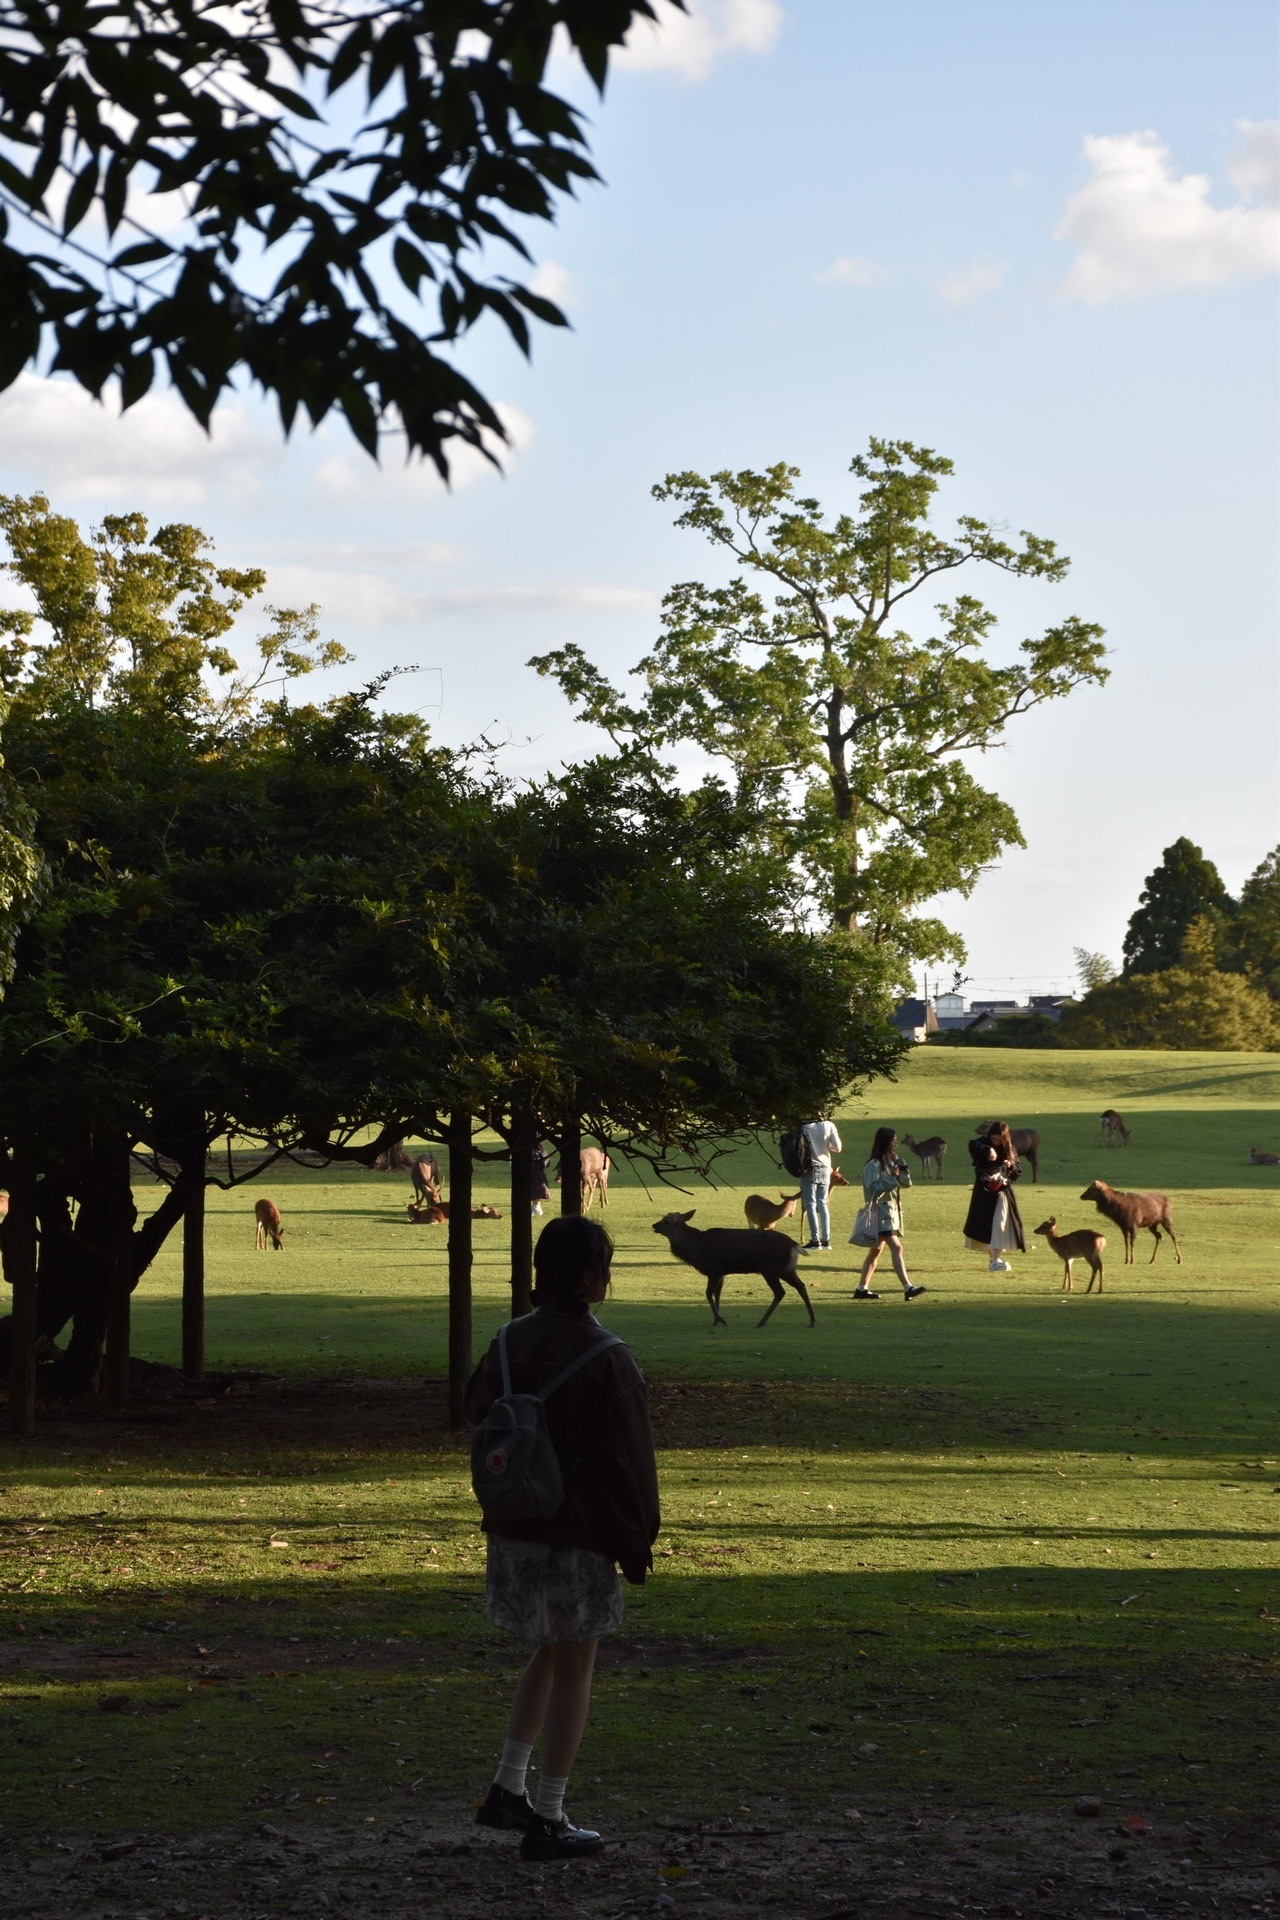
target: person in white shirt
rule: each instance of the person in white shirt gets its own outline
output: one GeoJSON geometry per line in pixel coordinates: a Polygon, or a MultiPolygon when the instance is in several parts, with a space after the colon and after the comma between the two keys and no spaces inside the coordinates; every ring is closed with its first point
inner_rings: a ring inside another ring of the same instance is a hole
{"type": "Polygon", "coordinates": [[[842,1152],[842,1141],[836,1128],[820,1111],[815,1121],[804,1126],[802,1130],[809,1144],[812,1160],[810,1170],[801,1176],[802,1197],[809,1238],[802,1250],[807,1252],[831,1250],[828,1198],[833,1154],[842,1152]]]}

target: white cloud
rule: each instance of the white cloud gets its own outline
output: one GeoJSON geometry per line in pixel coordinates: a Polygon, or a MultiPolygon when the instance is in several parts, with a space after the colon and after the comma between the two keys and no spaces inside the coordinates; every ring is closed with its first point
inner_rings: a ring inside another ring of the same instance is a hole
{"type": "Polygon", "coordinates": [[[531,291],[553,302],[562,309],[568,311],[581,304],[577,278],[570,271],[553,261],[541,262],[528,282],[531,291]]]}
{"type": "Polygon", "coordinates": [[[1093,176],[1069,200],[1055,236],[1073,243],[1077,255],[1062,290],[1070,297],[1093,303],[1184,287],[1221,285],[1275,271],[1280,265],[1280,123],[1245,123],[1228,169],[1241,199],[1221,208],[1210,201],[1211,182],[1205,174],[1176,175],[1167,145],[1152,130],[1085,138],[1083,152],[1093,176]]]}
{"type": "Polygon", "coordinates": [[[687,80],[704,80],[723,59],[737,53],[767,54],[776,42],[786,16],[777,0],[687,0],[687,12],[677,12],[661,1],[658,22],[637,21],[617,59],[618,66],[636,71],[670,71],[687,80]]]}
{"type": "Polygon", "coordinates": [[[121,416],[110,403],[101,404],[71,379],[23,374],[0,398],[0,471],[16,476],[24,490],[46,490],[55,502],[107,499],[117,507],[186,510],[206,500],[216,487],[233,486],[243,498],[262,491],[265,470],[282,455],[280,437],[234,402],[216,409],[209,438],[170,389],[150,394],[121,416]]]}
{"type": "Polygon", "coordinates": [[[868,289],[884,284],[891,276],[891,270],[881,263],[860,256],[840,256],[815,276],[815,285],[840,285],[868,289]]]}
{"type": "Polygon", "coordinates": [[[420,627],[429,621],[495,619],[531,615],[624,615],[656,612],[660,597],[652,590],[616,585],[569,582],[484,588],[414,590],[371,569],[343,569],[305,564],[270,565],[268,594],[275,603],[291,605],[320,603],[324,625],[366,630],[376,627],[420,627]]]}
{"type": "Polygon", "coordinates": [[[958,308],[997,292],[1002,285],[1010,263],[1005,260],[975,257],[966,267],[953,270],[940,281],[938,290],[946,303],[958,308]]]}
{"type": "MultiPolygon", "coordinates": [[[[363,453],[335,454],[316,467],[312,480],[321,493],[343,502],[410,503],[418,504],[439,498],[447,491],[431,462],[418,458],[405,463],[390,446],[377,467],[363,453]]],[[[493,449],[500,464],[497,468],[477,449],[456,440],[448,448],[452,491],[457,492],[484,478],[496,477],[501,469],[507,468],[534,437],[534,423],[522,410],[500,404],[495,408],[508,434],[508,443],[493,442],[493,449]]]]}

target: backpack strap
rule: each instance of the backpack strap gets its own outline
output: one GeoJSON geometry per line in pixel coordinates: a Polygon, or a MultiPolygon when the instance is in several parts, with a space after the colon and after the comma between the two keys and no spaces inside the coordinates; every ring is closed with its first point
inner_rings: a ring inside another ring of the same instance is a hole
{"type": "Polygon", "coordinates": [[[608,1335],[570,1363],[538,1391],[537,1397],[545,1402],[548,1397],[571,1377],[606,1349],[625,1344],[619,1335],[608,1335]]]}

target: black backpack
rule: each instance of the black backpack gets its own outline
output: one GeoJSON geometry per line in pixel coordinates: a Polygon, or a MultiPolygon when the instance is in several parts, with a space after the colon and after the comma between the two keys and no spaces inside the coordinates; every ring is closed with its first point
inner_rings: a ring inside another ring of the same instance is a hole
{"type": "Polygon", "coordinates": [[[800,1178],[812,1171],[813,1155],[811,1144],[802,1126],[782,1135],[779,1141],[779,1154],[785,1171],[794,1178],[800,1178]]]}
{"type": "Polygon", "coordinates": [[[608,1335],[568,1364],[536,1393],[513,1393],[506,1344],[509,1322],[498,1331],[498,1351],[502,1376],[502,1394],[495,1399],[471,1436],[472,1486],[486,1518],[505,1520],[551,1518],[562,1506],[565,1492],[561,1468],[545,1422],[544,1401],[574,1374],[609,1347],[624,1344],[618,1335],[608,1335]]]}

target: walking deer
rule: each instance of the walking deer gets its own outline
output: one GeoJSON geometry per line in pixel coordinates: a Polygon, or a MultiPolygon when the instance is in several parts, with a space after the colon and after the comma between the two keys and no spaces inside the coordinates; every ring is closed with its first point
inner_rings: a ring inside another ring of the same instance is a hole
{"type": "Polygon", "coordinates": [[[1141,1228],[1150,1229],[1155,1242],[1151,1262],[1156,1258],[1164,1229],[1172,1240],[1176,1262],[1181,1265],[1181,1255],[1171,1217],[1171,1206],[1168,1197],[1158,1192],[1129,1193],[1111,1188],[1106,1182],[1094,1180],[1079,1197],[1083,1200],[1092,1200],[1099,1211],[1120,1227],[1126,1250],[1125,1265],[1134,1264],[1133,1256],[1136,1231],[1141,1228]]]}
{"type": "Polygon", "coordinates": [[[273,1201],[263,1198],[255,1202],[256,1235],[255,1244],[256,1250],[265,1250],[268,1236],[275,1250],[283,1250],[283,1227],[279,1208],[273,1201]]]}
{"type": "Polygon", "coordinates": [[[1106,1109],[1101,1116],[1101,1145],[1106,1146],[1128,1145],[1131,1135],[1119,1113],[1113,1109],[1106,1109]]]}
{"type": "Polygon", "coordinates": [[[1056,1231],[1056,1216],[1051,1216],[1033,1230],[1036,1235],[1045,1238],[1064,1265],[1063,1291],[1073,1291],[1072,1266],[1074,1259],[1086,1259],[1091,1271],[1091,1276],[1086,1292],[1091,1294],[1096,1276],[1099,1293],[1103,1290],[1103,1265],[1102,1254],[1106,1244],[1105,1236],[1092,1230],[1082,1229],[1059,1235],[1056,1231]]]}
{"type": "Polygon", "coordinates": [[[713,1316],[713,1325],[727,1325],[718,1308],[724,1279],[729,1274],[758,1274],[764,1279],[774,1298],[757,1325],[764,1326],[783,1298],[783,1283],[792,1287],[804,1302],[811,1327],[817,1320],[805,1285],[798,1275],[799,1245],[787,1236],[769,1230],[733,1229],[695,1230],[688,1225],[696,1209],[686,1213],[672,1212],[654,1224],[652,1231],[667,1238],[673,1255],[707,1277],[706,1297],[713,1316]]]}
{"type": "Polygon", "coordinates": [[[773,1228],[779,1220],[792,1217],[801,1194],[797,1193],[793,1195],[782,1195],[776,1204],[757,1194],[749,1195],[744,1203],[744,1212],[751,1229],[765,1230],[773,1228]]]}
{"type": "Polygon", "coordinates": [[[927,1176],[930,1162],[937,1167],[936,1177],[939,1182],[943,1177],[943,1162],[948,1142],[940,1136],[932,1136],[918,1143],[910,1133],[902,1135],[903,1144],[913,1151],[922,1161],[922,1174],[927,1176]]]}

